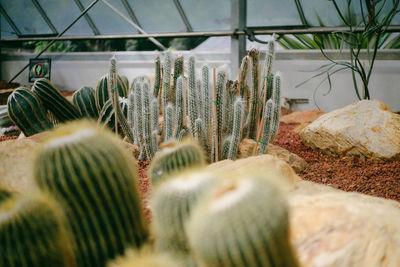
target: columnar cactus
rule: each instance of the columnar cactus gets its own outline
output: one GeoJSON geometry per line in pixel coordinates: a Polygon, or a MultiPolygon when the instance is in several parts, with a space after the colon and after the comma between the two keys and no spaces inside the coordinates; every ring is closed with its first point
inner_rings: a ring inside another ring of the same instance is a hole
{"type": "Polygon", "coordinates": [[[170,99],[169,99],[173,104],[175,101],[175,93],[177,85],[177,79],[182,75],[183,77],[184,69],[184,57],[181,55],[175,59],[174,65],[173,82],[172,90],[170,92],[170,99]]]}
{"type": "Polygon", "coordinates": [[[173,116],[173,112],[174,108],[172,104],[170,103],[169,102],[166,108],[166,111],[164,119],[165,131],[165,142],[173,138],[173,129],[174,125],[173,116]]]}
{"type": "Polygon", "coordinates": [[[271,130],[269,142],[271,142],[275,139],[278,129],[279,125],[280,111],[280,83],[281,78],[279,73],[278,73],[274,75],[273,88],[273,97],[272,97],[274,102],[273,109],[273,113],[271,125],[271,130]]]}
{"type": "Polygon", "coordinates": [[[39,99],[32,92],[32,91],[25,87],[18,87],[8,98],[7,104],[8,108],[8,115],[14,124],[18,126],[25,135],[26,136],[30,136],[35,134],[52,128],[53,126],[51,122],[47,117],[39,99]]]}
{"type": "Polygon", "coordinates": [[[148,230],[143,217],[137,181],[137,170],[134,162],[117,137],[107,131],[102,130],[87,122],[74,122],[61,127],[50,136],[48,141],[42,145],[34,161],[34,168],[33,173],[34,179],[41,190],[49,193],[59,202],[66,214],[66,217],[75,237],[77,245],[77,256],[78,266],[105,266],[107,260],[122,254],[127,247],[139,247],[148,240],[148,230]]]}
{"type": "Polygon", "coordinates": [[[189,247],[185,230],[185,225],[192,212],[196,207],[199,200],[215,183],[216,177],[210,173],[194,171],[189,170],[172,177],[161,184],[155,189],[151,198],[150,204],[152,212],[152,225],[155,241],[155,246],[158,251],[181,255],[189,254],[189,247]]]}
{"type": "Polygon", "coordinates": [[[94,118],[98,118],[98,113],[99,113],[96,106],[95,93],[94,89],[90,87],[85,86],[83,87],[82,87],[73,94],[73,103],[75,106],[79,111],[82,117],[94,118]]]}
{"type": "Polygon", "coordinates": [[[159,133],[160,130],[158,118],[159,118],[159,110],[158,99],[154,98],[151,101],[150,105],[151,119],[151,132],[156,131],[156,133],[159,133]]]}
{"type": "Polygon", "coordinates": [[[153,96],[156,98],[158,98],[160,87],[161,89],[161,64],[160,57],[158,54],[155,59],[155,76],[154,87],[153,96]]]}
{"type": "Polygon", "coordinates": [[[127,119],[129,127],[133,130],[134,124],[135,126],[134,119],[134,109],[135,101],[134,90],[130,90],[128,96],[128,106],[127,119]]]}
{"type": "Polygon", "coordinates": [[[271,82],[272,79],[271,74],[273,60],[274,54],[274,42],[272,39],[268,44],[268,49],[267,49],[265,58],[263,66],[263,74],[261,87],[261,91],[260,98],[262,98],[264,94],[264,90],[268,89],[267,90],[267,95],[266,100],[270,99],[271,95],[270,95],[268,90],[269,84],[273,84],[271,82]]]}
{"type": "Polygon", "coordinates": [[[218,136],[217,135],[219,147],[217,148],[220,153],[220,148],[222,144],[223,122],[223,110],[224,104],[223,93],[226,81],[226,72],[222,70],[217,73],[216,86],[216,99],[215,101],[217,116],[216,115],[217,120],[216,124],[217,128],[218,136]]]}
{"type": "Polygon", "coordinates": [[[209,267],[230,266],[240,266],[253,267],[258,266],[273,267],[300,266],[289,239],[289,227],[288,204],[280,188],[268,179],[252,175],[237,178],[231,177],[216,187],[209,197],[199,202],[198,207],[194,210],[186,228],[191,248],[198,262],[203,266],[209,267]]]}
{"type": "Polygon", "coordinates": [[[177,80],[176,92],[175,103],[176,126],[176,131],[175,136],[177,137],[184,126],[184,100],[183,96],[184,90],[184,81],[183,76],[180,76],[177,80]]]}
{"type": "Polygon", "coordinates": [[[165,116],[167,106],[169,101],[170,96],[169,94],[170,90],[170,86],[171,66],[171,52],[169,51],[168,50],[165,54],[164,62],[163,67],[163,82],[162,95],[163,113],[165,116]]]}
{"type": "Polygon", "coordinates": [[[209,84],[209,67],[205,64],[202,68],[202,92],[201,94],[202,98],[202,102],[201,104],[203,108],[203,114],[202,119],[204,123],[205,128],[205,132],[207,135],[207,139],[208,139],[211,120],[211,117],[210,117],[212,113],[210,114],[211,109],[210,104],[211,102],[209,84]]]}
{"type": "Polygon", "coordinates": [[[187,141],[180,142],[172,141],[168,143],[164,144],[161,150],[156,153],[150,165],[148,174],[150,178],[153,185],[155,185],[161,181],[172,175],[176,172],[179,172],[189,168],[200,167],[204,166],[206,164],[203,152],[199,145],[191,141],[187,140],[187,141]]]}
{"type": "Polygon", "coordinates": [[[235,99],[235,98],[237,91],[238,82],[234,81],[228,80],[226,84],[226,95],[225,106],[224,110],[225,114],[224,124],[227,132],[227,134],[231,134],[233,125],[233,106],[235,99]]]}
{"type": "Polygon", "coordinates": [[[266,153],[268,144],[269,142],[271,131],[270,132],[271,127],[272,115],[273,102],[271,98],[270,100],[268,100],[265,106],[264,116],[263,133],[261,141],[261,144],[259,152],[260,155],[266,153]]]}
{"type": "Polygon", "coordinates": [[[133,131],[136,136],[139,145],[143,143],[142,136],[142,130],[141,128],[143,116],[142,115],[142,83],[140,82],[136,82],[135,85],[135,94],[134,101],[135,99],[134,111],[134,115],[135,119],[134,120],[135,124],[134,127],[135,127],[134,131],[133,131]]]}
{"type": "Polygon", "coordinates": [[[189,58],[188,67],[188,97],[188,114],[190,126],[190,132],[192,136],[193,137],[194,137],[195,125],[195,121],[198,117],[196,103],[196,88],[195,67],[195,60],[194,56],[190,56],[189,58]]]}
{"type": "Polygon", "coordinates": [[[252,67],[251,72],[252,70],[252,87],[250,93],[250,98],[248,120],[249,124],[247,129],[248,131],[246,135],[249,138],[254,138],[256,137],[257,127],[257,109],[259,98],[258,100],[259,92],[258,88],[259,84],[258,77],[259,51],[254,48],[249,51],[249,55],[251,59],[252,67]]]}
{"type": "Polygon", "coordinates": [[[242,60],[240,68],[240,85],[239,83],[240,89],[240,95],[244,100],[245,94],[245,93],[247,90],[247,81],[248,69],[250,62],[250,58],[247,54],[242,60]]]}
{"type": "Polygon", "coordinates": [[[236,157],[237,152],[241,138],[241,129],[243,121],[244,110],[244,106],[243,101],[241,97],[237,97],[234,104],[234,117],[233,121],[232,138],[230,144],[228,156],[229,159],[234,160],[236,157]]]}
{"type": "Polygon", "coordinates": [[[222,154],[220,159],[223,160],[228,158],[229,151],[232,138],[232,136],[230,135],[226,137],[225,138],[223,142],[222,149],[222,154]]]}
{"type": "Polygon", "coordinates": [[[0,244],[1,248],[0,259],[0,266],[15,267],[27,267],[56,266],[77,267],[76,260],[75,262],[73,239],[69,234],[64,224],[63,215],[52,199],[44,195],[40,195],[21,196],[13,195],[0,202],[0,212],[1,216],[0,225],[0,244]]]}
{"type": "Polygon", "coordinates": [[[143,84],[142,97],[142,115],[143,117],[142,122],[142,126],[141,126],[143,134],[143,139],[142,137],[144,149],[146,153],[147,159],[150,160],[153,156],[154,153],[151,138],[152,140],[151,133],[151,124],[150,103],[150,99],[149,86],[148,82],[143,84]]]}
{"type": "Polygon", "coordinates": [[[176,140],[178,141],[182,141],[188,133],[188,132],[186,128],[183,128],[179,133],[177,136],[176,140]]]}
{"type": "Polygon", "coordinates": [[[58,121],[63,122],[67,121],[81,118],[80,113],[74,105],[67,101],[65,97],[61,95],[60,91],[48,80],[44,78],[42,78],[35,81],[32,87],[32,91],[42,103],[45,109],[47,109],[51,111],[58,121]]]}

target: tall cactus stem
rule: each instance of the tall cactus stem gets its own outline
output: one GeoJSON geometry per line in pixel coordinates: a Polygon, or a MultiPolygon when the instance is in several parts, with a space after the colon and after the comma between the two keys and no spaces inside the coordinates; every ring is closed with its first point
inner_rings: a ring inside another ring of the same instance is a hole
{"type": "Polygon", "coordinates": [[[196,88],[195,67],[195,57],[190,55],[188,65],[189,71],[188,76],[189,74],[188,83],[188,114],[190,126],[190,132],[192,137],[194,137],[195,125],[195,121],[198,117],[196,103],[196,88]]]}
{"type": "Polygon", "coordinates": [[[143,133],[143,145],[146,152],[147,160],[151,160],[151,157],[152,159],[154,153],[151,138],[151,125],[150,98],[149,85],[146,81],[143,85],[142,90],[142,115],[143,117],[142,122],[142,126],[141,126],[143,133]]]}
{"type": "Polygon", "coordinates": [[[158,96],[161,86],[161,64],[160,57],[158,54],[155,59],[155,79],[154,83],[153,96],[156,98],[158,98],[158,96]]]}
{"type": "Polygon", "coordinates": [[[272,116],[272,112],[273,104],[274,104],[272,99],[271,99],[269,100],[268,100],[265,106],[263,126],[263,131],[261,140],[261,144],[259,152],[260,155],[266,153],[268,144],[269,142],[271,132],[270,132],[272,116]]]}
{"type": "Polygon", "coordinates": [[[184,87],[184,83],[183,76],[179,76],[177,80],[175,103],[176,126],[175,136],[177,137],[182,129],[183,129],[184,123],[184,101],[183,97],[184,87]]]}
{"type": "Polygon", "coordinates": [[[163,80],[162,97],[163,111],[164,117],[166,113],[166,110],[169,100],[170,85],[171,67],[171,52],[169,51],[168,50],[165,54],[164,62],[163,67],[163,80]]]}
{"type": "Polygon", "coordinates": [[[279,73],[276,73],[274,77],[273,86],[273,103],[274,101],[273,109],[273,113],[271,125],[271,132],[269,142],[273,142],[276,136],[278,129],[279,125],[280,111],[280,90],[281,78],[279,73]]]}
{"type": "Polygon", "coordinates": [[[248,128],[247,127],[248,133],[245,135],[249,138],[256,138],[257,124],[257,109],[259,97],[259,80],[258,82],[259,76],[259,66],[258,68],[259,62],[259,51],[254,48],[249,51],[249,55],[251,59],[252,65],[252,87],[250,93],[250,102],[248,118],[249,123],[248,128]]]}
{"type": "Polygon", "coordinates": [[[235,101],[234,106],[234,117],[233,122],[232,137],[229,149],[228,158],[228,159],[235,160],[237,152],[241,138],[241,128],[243,120],[244,106],[242,98],[238,97],[235,101]]]}
{"type": "Polygon", "coordinates": [[[165,123],[165,143],[173,137],[173,125],[174,127],[173,118],[173,108],[174,110],[172,103],[168,103],[166,110],[164,125],[165,123]]]}

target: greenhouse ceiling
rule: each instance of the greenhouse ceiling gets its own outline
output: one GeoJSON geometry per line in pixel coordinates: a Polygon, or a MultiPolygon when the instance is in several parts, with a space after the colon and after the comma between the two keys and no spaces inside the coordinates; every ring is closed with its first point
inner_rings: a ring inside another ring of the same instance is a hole
{"type": "MultiPolygon", "coordinates": [[[[152,0],[0,0],[1,21],[1,41],[18,41],[64,39],[98,39],[121,38],[142,38],[188,36],[222,36],[245,35],[251,36],[259,34],[327,32],[339,30],[342,24],[330,0],[152,0]]],[[[361,1],[352,1],[352,15],[361,18],[361,1]]],[[[396,15],[392,21],[389,31],[400,31],[400,16],[396,15]]],[[[393,7],[393,0],[386,0],[382,11],[389,10],[393,7]]],[[[338,3],[344,8],[347,0],[339,0],[338,3]]]]}

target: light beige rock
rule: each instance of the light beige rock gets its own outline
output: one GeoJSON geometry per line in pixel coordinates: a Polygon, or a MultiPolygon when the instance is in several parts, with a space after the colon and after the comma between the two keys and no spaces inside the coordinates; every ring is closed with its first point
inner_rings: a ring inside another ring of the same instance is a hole
{"type": "Polygon", "coordinates": [[[365,267],[389,267],[400,266],[400,203],[393,201],[356,193],[348,193],[325,186],[314,184],[310,182],[302,181],[296,184],[296,189],[289,193],[291,240],[302,266],[315,267],[335,267],[339,266],[346,267],[360,266],[365,267]]]}
{"type": "Polygon", "coordinates": [[[31,190],[35,188],[32,179],[32,160],[35,148],[37,143],[27,138],[22,139],[17,139],[1,142],[0,143],[0,186],[9,190],[23,193],[31,190]]]}
{"type": "Polygon", "coordinates": [[[382,102],[378,100],[364,100],[328,113],[320,117],[312,123],[300,131],[300,137],[305,144],[314,148],[318,148],[327,152],[331,152],[343,155],[362,155],[368,157],[386,159],[400,159],[400,115],[391,112],[390,108],[382,102]]]}
{"type": "Polygon", "coordinates": [[[320,110],[306,110],[304,111],[295,111],[289,114],[280,117],[280,122],[287,123],[285,124],[302,123],[310,123],[314,121],[322,115],[326,113],[320,110]]]}
{"type": "MultiPolygon", "coordinates": [[[[270,155],[275,156],[283,160],[287,163],[293,168],[296,173],[301,173],[307,166],[307,162],[299,156],[281,147],[272,144],[268,144],[267,150],[267,154],[270,155]]],[[[260,143],[256,142],[251,139],[243,139],[239,146],[238,151],[238,156],[237,154],[238,159],[248,158],[259,153],[255,152],[259,150],[260,143]]]]}

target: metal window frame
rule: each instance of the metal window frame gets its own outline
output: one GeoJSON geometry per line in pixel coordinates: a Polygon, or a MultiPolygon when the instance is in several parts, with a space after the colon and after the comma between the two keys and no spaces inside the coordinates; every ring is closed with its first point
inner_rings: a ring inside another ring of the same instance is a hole
{"type": "Polygon", "coordinates": [[[176,8],[177,9],[179,14],[180,14],[181,18],[183,21],[185,25],[188,32],[193,32],[193,29],[187,17],[179,0],[173,0],[174,3],[176,8]]]}
{"type": "Polygon", "coordinates": [[[299,14],[300,20],[301,18],[302,23],[304,26],[308,26],[308,23],[304,14],[302,4],[301,6],[300,0],[294,0],[295,4],[296,4],[297,10],[299,14]]]}
{"type": "Polygon", "coordinates": [[[46,23],[53,33],[53,34],[57,35],[58,33],[57,29],[55,27],[40,4],[37,0],[31,0],[34,5],[36,9],[45,21],[46,23]]]}
{"type": "Polygon", "coordinates": [[[143,28],[141,24],[139,22],[131,6],[128,2],[127,0],[121,0],[121,1],[123,4],[127,12],[134,23],[140,27],[143,28]]]}
{"type": "Polygon", "coordinates": [[[14,22],[9,16],[1,4],[0,2],[0,13],[4,16],[6,20],[15,32],[16,35],[18,36],[22,36],[22,34],[20,30],[18,28],[14,22]]]}
{"type": "MultiPolygon", "coordinates": [[[[85,13],[84,16],[87,22],[92,30],[94,35],[100,35],[100,33],[97,27],[88,13],[85,13]]],[[[85,9],[83,5],[80,0],[74,0],[75,3],[78,7],[81,12],[83,12],[85,9]]]]}

